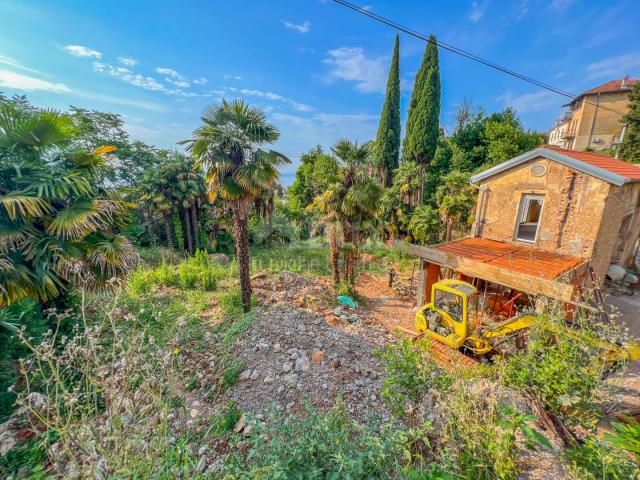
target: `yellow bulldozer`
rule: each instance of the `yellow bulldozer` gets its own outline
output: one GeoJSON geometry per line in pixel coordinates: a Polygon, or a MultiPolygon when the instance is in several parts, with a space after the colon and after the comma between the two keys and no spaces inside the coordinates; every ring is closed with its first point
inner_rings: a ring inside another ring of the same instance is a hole
{"type": "MultiPolygon", "coordinates": [[[[494,354],[509,355],[520,349],[526,348],[527,333],[538,317],[537,313],[518,311],[515,305],[516,296],[504,302],[493,300],[487,308],[481,308],[477,289],[465,281],[453,279],[446,279],[435,282],[432,287],[431,302],[423,306],[416,314],[416,330],[435,340],[455,349],[480,357],[494,354]]],[[[634,361],[640,359],[640,344],[626,345],[606,344],[606,361],[612,364],[625,361],[634,361]]]]}

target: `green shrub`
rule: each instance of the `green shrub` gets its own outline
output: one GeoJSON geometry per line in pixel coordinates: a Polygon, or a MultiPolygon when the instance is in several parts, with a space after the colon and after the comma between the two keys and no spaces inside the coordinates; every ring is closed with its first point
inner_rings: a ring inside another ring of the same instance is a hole
{"type": "Polygon", "coordinates": [[[568,327],[560,317],[539,318],[530,332],[527,351],[512,356],[505,361],[504,378],[506,384],[513,388],[530,391],[546,403],[550,410],[573,422],[592,422],[597,415],[593,405],[593,399],[604,375],[604,350],[596,332],[584,324],[577,328],[568,327]]]}
{"type": "Polygon", "coordinates": [[[501,407],[496,397],[489,396],[481,389],[477,389],[475,384],[465,379],[457,379],[443,395],[438,404],[445,407],[446,419],[443,427],[439,434],[438,442],[442,445],[440,464],[457,478],[465,478],[481,480],[515,480],[518,472],[517,460],[519,453],[516,447],[516,433],[521,431],[528,447],[532,449],[540,445],[550,447],[549,441],[529,425],[536,417],[519,412],[512,407],[501,407]]]}
{"type": "Polygon", "coordinates": [[[208,266],[209,265],[209,261],[208,254],[205,250],[198,249],[190,260],[191,261],[196,265],[204,268],[208,266]]]}
{"type": "Polygon", "coordinates": [[[207,291],[211,291],[216,289],[218,277],[216,271],[210,268],[202,269],[201,278],[202,288],[207,291]]]}
{"type": "Polygon", "coordinates": [[[619,449],[613,448],[600,442],[596,438],[590,437],[581,445],[577,445],[570,448],[565,451],[565,457],[569,465],[568,478],[578,480],[636,480],[640,479],[640,473],[637,466],[624,452],[619,449]]]}
{"type": "Polygon", "coordinates": [[[633,418],[628,417],[623,420],[626,423],[612,422],[615,433],[605,435],[604,439],[614,446],[627,451],[634,455],[640,464],[640,423],[633,418]]]}
{"type": "Polygon", "coordinates": [[[248,479],[258,478],[279,479],[353,479],[404,478],[403,471],[412,471],[414,479],[451,478],[429,473],[434,471],[429,463],[422,465],[419,459],[412,454],[412,448],[417,438],[426,437],[426,429],[414,430],[389,424],[378,427],[359,423],[350,418],[343,404],[339,403],[336,407],[322,413],[309,408],[305,417],[293,417],[285,421],[282,414],[271,412],[265,422],[258,422],[253,428],[249,440],[250,449],[245,453],[236,449],[227,459],[221,473],[229,478],[248,479]],[[416,468],[423,469],[424,476],[418,474],[416,468]]]}
{"type": "Polygon", "coordinates": [[[31,300],[24,300],[0,309],[0,321],[10,325],[0,325],[0,424],[13,412],[16,396],[14,391],[8,391],[9,387],[15,383],[19,376],[18,359],[27,356],[29,351],[18,339],[12,326],[19,327],[24,326],[26,335],[33,338],[34,342],[38,342],[46,330],[55,326],[48,322],[42,312],[39,304],[31,300]]]}
{"type": "Polygon", "coordinates": [[[200,276],[198,267],[187,261],[179,265],[178,270],[178,279],[179,287],[183,289],[193,289],[196,285],[198,281],[200,276]]]}
{"type": "Polygon", "coordinates": [[[388,345],[385,350],[375,352],[376,356],[382,360],[385,364],[386,377],[383,383],[381,394],[391,412],[398,416],[403,416],[409,409],[413,409],[427,391],[433,387],[440,388],[446,388],[452,381],[451,375],[438,368],[429,352],[430,348],[429,340],[425,339],[413,342],[407,338],[393,344],[388,345]]]}
{"type": "Polygon", "coordinates": [[[143,268],[139,268],[134,271],[129,280],[128,285],[130,292],[136,295],[140,295],[149,292],[155,283],[155,277],[153,269],[143,268]]]}
{"type": "Polygon", "coordinates": [[[154,271],[154,280],[158,283],[165,286],[177,286],[179,283],[179,278],[174,266],[168,264],[164,262],[154,271]]]}

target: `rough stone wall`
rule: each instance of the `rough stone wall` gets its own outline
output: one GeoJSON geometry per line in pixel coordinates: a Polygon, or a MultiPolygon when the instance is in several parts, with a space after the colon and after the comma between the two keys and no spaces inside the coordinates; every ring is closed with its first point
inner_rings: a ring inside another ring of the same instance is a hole
{"type": "Polygon", "coordinates": [[[633,266],[634,256],[637,242],[640,237],[640,183],[624,185],[616,193],[611,195],[607,202],[606,215],[602,230],[599,235],[602,240],[604,249],[612,243],[610,262],[627,267],[633,266]],[[616,222],[619,228],[615,228],[616,222]],[[610,224],[611,228],[607,228],[610,224]]]}
{"type": "Polygon", "coordinates": [[[480,186],[489,190],[485,195],[484,216],[479,210],[477,213],[479,237],[511,243],[521,243],[531,245],[541,249],[586,258],[591,258],[595,246],[606,200],[610,187],[608,183],[591,176],[575,171],[555,162],[539,157],[487,179],[480,186]],[[537,241],[533,244],[515,240],[516,221],[522,194],[544,195],[542,216],[537,241]],[[540,162],[548,167],[548,172],[544,176],[536,177],[531,174],[531,166],[540,162]]]}

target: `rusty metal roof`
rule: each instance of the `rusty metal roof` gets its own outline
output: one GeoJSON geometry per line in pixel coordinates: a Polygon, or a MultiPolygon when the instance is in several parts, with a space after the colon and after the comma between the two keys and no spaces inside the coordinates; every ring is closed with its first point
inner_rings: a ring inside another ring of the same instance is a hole
{"type": "Polygon", "coordinates": [[[488,264],[531,276],[552,280],[559,277],[586,261],[577,257],[545,251],[527,246],[479,238],[465,238],[463,239],[429,247],[436,250],[488,264]]]}

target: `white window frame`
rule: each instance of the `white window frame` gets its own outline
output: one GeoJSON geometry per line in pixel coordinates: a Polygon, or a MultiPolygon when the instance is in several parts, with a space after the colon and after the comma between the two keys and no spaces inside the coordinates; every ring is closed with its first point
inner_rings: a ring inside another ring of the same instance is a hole
{"type": "Polygon", "coordinates": [[[521,195],[516,220],[514,235],[514,239],[521,242],[532,243],[536,243],[543,217],[545,202],[545,194],[526,193],[521,195]],[[542,203],[534,237],[533,240],[520,238],[518,236],[519,228],[522,222],[521,220],[527,216],[530,203],[535,200],[538,200],[542,203]]]}

